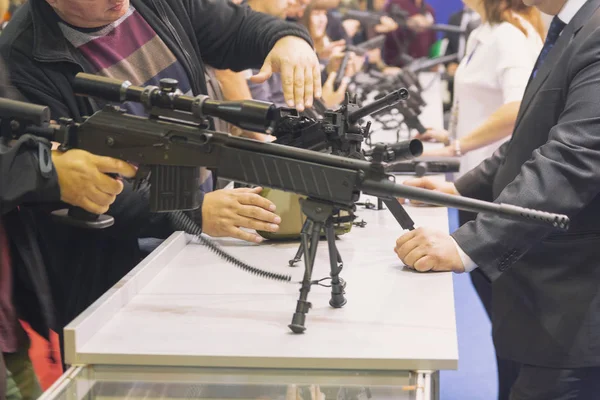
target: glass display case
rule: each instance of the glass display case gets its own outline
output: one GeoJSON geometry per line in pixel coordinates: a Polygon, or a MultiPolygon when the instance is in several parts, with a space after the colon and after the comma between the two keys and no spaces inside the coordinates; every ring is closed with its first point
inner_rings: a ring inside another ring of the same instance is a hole
{"type": "Polygon", "coordinates": [[[177,367],[111,366],[79,366],[70,368],[44,395],[40,400],[75,400],[154,399],[158,400],[177,399],[214,399],[225,400],[229,399],[294,400],[406,400],[430,400],[437,399],[439,390],[438,374],[425,372],[421,373],[374,372],[330,371],[212,369],[177,367]]]}

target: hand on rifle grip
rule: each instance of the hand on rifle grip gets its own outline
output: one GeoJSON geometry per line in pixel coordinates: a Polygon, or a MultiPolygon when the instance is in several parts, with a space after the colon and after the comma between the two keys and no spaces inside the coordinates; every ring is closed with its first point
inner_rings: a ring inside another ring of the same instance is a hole
{"type": "Polygon", "coordinates": [[[98,220],[98,215],[105,213],[123,189],[123,185],[118,176],[130,178],[134,177],[137,171],[135,167],[123,161],[107,157],[100,157],[78,149],[73,149],[65,152],[54,150],[51,156],[57,173],[62,201],[73,206],[68,213],[64,210],[54,214],[55,216],[77,218],[84,222],[90,223],[98,220]]]}

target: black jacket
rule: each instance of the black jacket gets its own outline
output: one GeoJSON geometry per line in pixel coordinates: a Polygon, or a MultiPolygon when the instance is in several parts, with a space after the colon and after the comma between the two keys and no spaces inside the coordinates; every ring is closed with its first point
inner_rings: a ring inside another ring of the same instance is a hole
{"type": "MultiPolygon", "coordinates": [[[[115,226],[101,231],[92,231],[73,228],[53,221],[46,210],[35,208],[26,211],[32,215],[26,226],[9,225],[10,233],[21,230],[39,244],[49,277],[57,313],[57,324],[54,328],[59,330],[100,296],[142,259],[137,238],[148,237],[166,238],[174,230],[162,214],[151,214],[148,209],[147,192],[131,192],[131,186],[127,184],[124,193],[120,195],[108,213],[115,217],[115,226]]],[[[132,4],[153,28],[182,64],[190,79],[194,94],[206,94],[203,61],[216,68],[239,71],[251,68],[260,68],[266,56],[277,40],[288,35],[299,36],[311,43],[306,29],[225,1],[199,0],[131,0],[132,4]]],[[[72,80],[79,71],[91,72],[89,64],[76,52],[63,36],[55,13],[45,0],[30,0],[17,12],[0,37],[0,55],[6,59],[13,83],[29,101],[50,106],[54,118],[68,116],[77,119],[95,112],[100,105],[86,98],[75,96],[71,88],[72,80]]],[[[29,314],[35,328],[43,334],[45,330],[34,314],[36,302],[24,295],[19,302],[20,310],[30,310],[29,314]]],[[[27,294],[27,287],[31,282],[23,280],[23,290],[15,289],[19,293],[27,294]]],[[[17,263],[26,263],[30,261],[21,256],[17,263]]]]}
{"type": "MultiPolygon", "coordinates": [[[[54,325],[54,309],[50,294],[49,285],[40,250],[36,241],[31,240],[32,230],[10,228],[27,226],[32,214],[23,206],[23,212],[18,212],[18,207],[30,204],[50,203],[60,201],[60,189],[58,183],[58,177],[50,156],[51,144],[46,140],[29,135],[25,135],[9,146],[5,140],[0,140],[0,221],[5,224],[12,243],[12,259],[27,261],[21,268],[15,268],[13,275],[18,282],[27,282],[25,295],[31,296],[27,303],[33,307],[35,317],[32,322],[45,337],[48,332],[47,328],[54,325]]],[[[0,61],[0,97],[15,100],[24,100],[15,89],[9,85],[4,63],[0,61]]]]}
{"type": "Polygon", "coordinates": [[[548,226],[510,220],[481,213],[475,221],[465,224],[453,234],[458,244],[492,280],[492,316],[494,340],[498,357],[526,364],[556,368],[600,367],[600,169],[597,164],[600,159],[600,101],[600,0],[588,0],[565,28],[525,91],[511,141],[506,143],[490,158],[458,180],[455,185],[462,195],[489,201],[501,202],[570,216],[571,224],[569,231],[557,231],[548,226]]]}

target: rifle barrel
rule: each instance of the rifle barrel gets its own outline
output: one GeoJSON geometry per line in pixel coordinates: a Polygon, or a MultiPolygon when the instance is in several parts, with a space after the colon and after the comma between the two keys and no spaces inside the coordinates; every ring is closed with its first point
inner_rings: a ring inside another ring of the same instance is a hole
{"type": "Polygon", "coordinates": [[[545,225],[551,225],[556,228],[567,230],[569,225],[569,218],[564,215],[556,214],[514,206],[502,203],[493,203],[429,190],[395,183],[388,180],[377,181],[368,179],[362,182],[361,189],[364,193],[383,198],[406,198],[423,202],[429,204],[456,208],[467,211],[476,212],[481,212],[506,218],[521,221],[526,220],[545,225]]]}
{"type": "Polygon", "coordinates": [[[413,72],[418,72],[423,71],[438,65],[458,61],[458,54],[454,53],[449,55],[438,57],[432,59],[428,59],[422,60],[423,59],[416,60],[405,68],[413,72]]]}
{"type": "Polygon", "coordinates": [[[353,112],[348,114],[348,122],[351,126],[356,123],[361,119],[391,105],[395,104],[399,102],[408,98],[409,94],[408,89],[402,88],[392,92],[388,94],[384,97],[369,104],[353,112]]]}

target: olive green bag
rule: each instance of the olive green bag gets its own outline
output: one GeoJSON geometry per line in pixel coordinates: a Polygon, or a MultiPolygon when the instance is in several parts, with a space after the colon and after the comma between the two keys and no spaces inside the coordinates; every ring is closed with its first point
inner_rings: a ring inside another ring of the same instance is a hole
{"type": "MultiPolygon", "coordinates": [[[[259,235],[267,239],[274,240],[290,240],[299,239],[302,227],[307,217],[302,213],[299,200],[306,197],[297,194],[269,188],[264,188],[260,195],[276,204],[276,214],[281,217],[282,221],[278,232],[274,233],[270,232],[258,231],[259,235]]],[[[353,224],[350,220],[349,222],[336,223],[334,227],[337,236],[349,233],[353,224]]],[[[347,211],[340,211],[337,216],[341,217],[350,215],[347,211]]],[[[325,235],[322,230],[322,235],[325,235]]]]}

